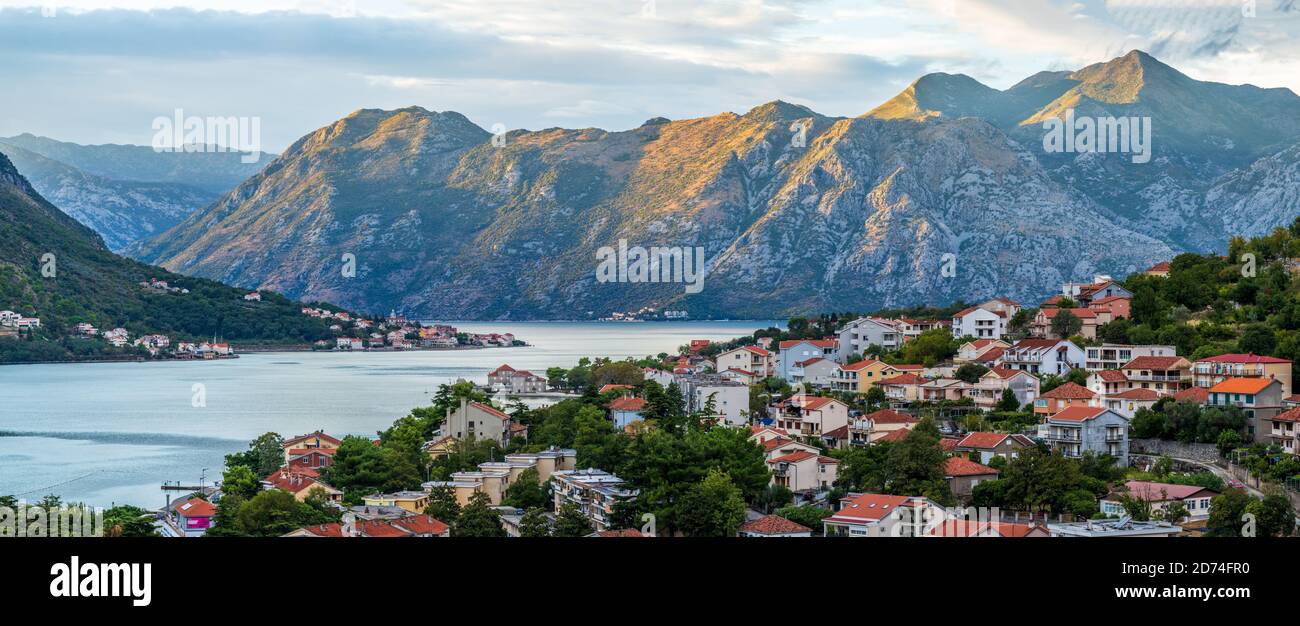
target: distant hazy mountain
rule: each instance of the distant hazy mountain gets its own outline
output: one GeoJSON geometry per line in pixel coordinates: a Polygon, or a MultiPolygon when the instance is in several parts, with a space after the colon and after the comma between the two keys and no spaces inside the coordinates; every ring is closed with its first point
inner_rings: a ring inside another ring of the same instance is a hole
{"type": "Polygon", "coordinates": [[[181,183],[217,194],[229,191],[265,166],[275,155],[262,154],[256,163],[242,163],[242,153],[226,152],[159,152],[148,146],[124,145],[80,145],[27,134],[0,139],[0,143],[16,146],[70,166],[89,174],[120,181],[181,183]]]}
{"type": "Polygon", "coordinates": [[[0,141],[0,152],[6,155],[39,193],[62,210],[99,234],[111,250],[117,251],[140,239],[156,235],[179,223],[184,217],[217,199],[221,194],[179,183],[159,183],[116,180],[91,174],[60,162],[0,141]]]}
{"type": "Polygon", "coordinates": [[[305,136],[264,170],[175,228],[132,249],[132,253],[173,270],[360,308],[442,318],[577,317],[652,306],[687,309],[697,316],[761,316],[1009,296],[1035,303],[1067,280],[1136,270],[1186,249],[1221,249],[1237,229],[1267,230],[1297,215],[1294,144],[1300,143],[1300,98],[1287,90],[1196,82],[1140,51],[1075,72],[1043,72],[1001,92],[962,75],[932,74],[859,118],[831,118],[793,104],[775,101],[748,112],[673,122],[659,117],[631,131],[549,129],[511,132],[502,144],[458,113],[409,108],[396,111],[363,110],[305,136]],[[711,268],[702,293],[688,296],[679,284],[600,283],[596,279],[597,251],[622,239],[634,246],[703,246],[711,268]],[[1044,152],[1044,123],[1070,111],[1079,116],[1142,116],[1152,118],[1152,160],[1135,164],[1128,154],[1044,152]],[[352,279],[339,270],[342,254],[355,254],[358,270],[352,279]],[[940,272],[949,258],[955,261],[955,279],[940,272]]]}
{"type": "Polygon", "coordinates": [[[85,321],[103,328],[126,327],[135,335],[152,332],[168,333],[174,339],[219,336],[236,341],[275,341],[308,342],[333,336],[321,320],[300,314],[302,304],[268,292],[259,303],[244,301],[245,291],[200,278],[182,277],[111,253],[98,235],[42,198],[4,155],[0,154],[0,309],[41,318],[42,327],[31,340],[0,339],[0,362],[35,360],[60,360],[73,357],[64,339],[74,324],[85,321]],[[157,293],[141,288],[138,282],[152,279],[169,281],[172,285],[189,289],[188,293],[157,293]]]}

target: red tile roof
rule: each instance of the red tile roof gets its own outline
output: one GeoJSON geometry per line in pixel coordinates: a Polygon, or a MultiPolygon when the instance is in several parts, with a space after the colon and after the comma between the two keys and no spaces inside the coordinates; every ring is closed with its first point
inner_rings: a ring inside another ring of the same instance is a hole
{"type": "Polygon", "coordinates": [[[1106,397],[1129,400],[1146,401],[1154,401],[1160,398],[1162,394],[1150,389],[1135,388],[1110,395],[1106,397]]]}
{"type": "Polygon", "coordinates": [[[870,420],[878,424],[906,424],[915,423],[920,420],[912,416],[889,409],[881,409],[865,416],[865,418],[870,420]]]}
{"type": "Polygon", "coordinates": [[[911,429],[898,429],[889,432],[875,440],[876,443],[884,442],[888,441],[893,442],[899,441],[907,437],[911,433],[911,429]]]}
{"type": "Polygon", "coordinates": [[[266,483],[272,488],[284,490],[295,494],[317,485],[322,485],[316,478],[298,470],[287,470],[281,469],[274,472],[261,481],[266,483]]]}
{"type": "Polygon", "coordinates": [[[882,380],[876,384],[885,385],[918,385],[928,383],[929,379],[913,374],[906,373],[882,380]]]}
{"type": "Polygon", "coordinates": [[[1053,318],[1059,314],[1059,312],[1067,310],[1076,317],[1081,319],[1090,318],[1094,318],[1098,315],[1095,310],[1088,308],[1072,308],[1068,309],[1054,308],[1043,308],[1039,311],[1049,319],[1053,318]]]}
{"type": "Polygon", "coordinates": [[[489,405],[477,402],[471,402],[470,406],[474,407],[489,414],[504,420],[509,420],[510,416],[503,412],[489,405]]]}
{"type": "Polygon", "coordinates": [[[615,399],[609,403],[609,409],[616,411],[641,411],[646,404],[646,400],[642,398],[626,397],[621,397],[615,399]]]}
{"type": "Polygon", "coordinates": [[[841,370],[850,371],[856,371],[861,370],[874,364],[880,362],[874,359],[864,359],[866,360],[859,361],[852,364],[844,365],[840,367],[841,370]]]}
{"type": "Polygon", "coordinates": [[[1096,417],[1106,411],[1107,409],[1100,407],[1078,406],[1072,406],[1061,411],[1049,417],[1049,420],[1082,422],[1096,417]]]}
{"type": "Polygon", "coordinates": [[[798,451],[766,461],[770,464],[783,462],[792,463],[798,463],[816,456],[819,464],[839,464],[839,461],[833,458],[819,455],[817,453],[805,450],[798,450],[798,451]]]}
{"type": "Polygon", "coordinates": [[[952,477],[963,476],[995,475],[998,474],[998,470],[969,460],[960,456],[946,458],[944,471],[946,476],[952,477]]]}
{"type": "Polygon", "coordinates": [[[1090,399],[1095,397],[1095,393],[1085,387],[1073,382],[1067,382],[1043,394],[1039,397],[1049,399],[1090,399]]]}
{"type": "Polygon", "coordinates": [[[1199,360],[1198,362],[1244,363],[1271,364],[1291,363],[1291,361],[1274,357],[1266,356],[1260,356],[1252,354],[1226,354],[1199,360]]]}
{"type": "Polygon", "coordinates": [[[1218,495],[1215,491],[1200,486],[1168,484],[1155,482],[1130,480],[1125,483],[1125,487],[1131,496],[1140,500],[1151,502],[1155,502],[1175,500],[1181,500],[1206,491],[1208,495],[1218,495]]]}
{"type": "Polygon", "coordinates": [[[598,394],[603,394],[609,391],[620,390],[629,390],[634,388],[630,385],[620,384],[605,384],[598,390],[598,394]]]}
{"type": "Polygon", "coordinates": [[[1126,375],[1120,370],[1100,370],[1093,373],[1105,382],[1126,382],[1128,379],[1126,375]]]}
{"type": "Polygon", "coordinates": [[[813,346],[824,349],[837,347],[837,342],[833,339],[801,339],[799,340],[793,340],[781,341],[779,344],[779,349],[784,350],[788,348],[793,347],[801,343],[807,343],[813,346]]]}
{"type": "Polygon", "coordinates": [[[639,537],[645,537],[645,535],[636,529],[616,529],[614,530],[606,530],[594,532],[592,536],[606,538],[639,537]]]}
{"type": "Polygon", "coordinates": [[[427,515],[414,515],[391,521],[391,525],[408,531],[412,534],[425,534],[442,535],[449,531],[449,525],[434,517],[427,515]]]}
{"type": "Polygon", "coordinates": [[[885,518],[899,508],[906,506],[915,499],[913,497],[877,494],[868,493],[842,500],[842,505],[840,510],[828,518],[828,520],[857,521],[877,521],[885,518]]]}
{"type": "Polygon", "coordinates": [[[178,504],[172,509],[182,516],[190,518],[207,518],[214,517],[217,511],[215,506],[209,502],[200,498],[192,498],[184,502],[178,504]]]}
{"type": "Polygon", "coordinates": [[[317,431],[317,432],[301,435],[283,441],[282,447],[291,447],[292,444],[309,439],[318,438],[336,445],[341,443],[341,440],[325,433],[321,431],[317,431]]]}
{"type": "Polygon", "coordinates": [[[769,535],[803,533],[810,533],[811,529],[787,519],[774,514],[770,514],[757,519],[746,522],[739,527],[739,532],[769,535]]]}
{"type": "Polygon", "coordinates": [[[1209,396],[1209,388],[1197,386],[1176,393],[1172,396],[1176,401],[1187,400],[1192,400],[1202,404],[1208,402],[1209,396]]]}
{"type": "Polygon", "coordinates": [[[1300,422],[1300,407],[1294,408],[1279,414],[1270,419],[1277,421],[1294,422],[1300,422]]]}
{"type": "Polygon", "coordinates": [[[942,449],[948,452],[953,452],[959,443],[958,439],[951,437],[941,437],[939,444],[942,449]]]}
{"type": "MultiPolygon", "coordinates": [[[[1133,359],[1122,367],[1122,369],[1147,369],[1162,370],[1177,369],[1177,365],[1184,361],[1183,357],[1175,356],[1141,356],[1133,359]]],[[[1190,363],[1186,363],[1185,366],[1190,366],[1190,363]]]]}
{"type": "Polygon", "coordinates": [[[1146,270],[1148,272],[1161,272],[1168,273],[1170,270],[1170,262],[1166,261],[1155,264],[1146,270]]]}
{"type": "Polygon", "coordinates": [[[1215,385],[1208,390],[1212,393],[1223,393],[1256,394],[1262,391],[1275,381],[1274,379],[1264,378],[1229,378],[1215,385]]]}
{"type": "Polygon", "coordinates": [[[977,362],[991,362],[996,360],[1002,356],[1005,352],[1005,348],[999,346],[991,348],[980,355],[974,360],[977,362]]]}
{"type": "Polygon", "coordinates": [[[945,521],[930,531],[928,536],[945,537],[974,537],[991,530],[999,537],[1025,537],[1035,530],[1042,527],[1028,524],[1004,522],[995,523],[986,521],[953,519],[945,521]]]}
{"type": "Polygon", "coordinates": [[[955,447],[967,448],[990,449],[994,448],[1002,443],[1009,435],[1003,433],[976,431],[968,434],[957,443],[955,447]]]}

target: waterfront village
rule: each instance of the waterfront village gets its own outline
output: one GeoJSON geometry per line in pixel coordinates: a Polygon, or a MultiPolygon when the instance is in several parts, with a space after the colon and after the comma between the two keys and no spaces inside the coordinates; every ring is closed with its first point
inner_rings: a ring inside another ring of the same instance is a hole
{"type": "MultiPolygon", "coordinates": [[[[329,331],[335,335],[332,341],[319,340],[312,343],[311,350],[396,350],[451,349],[467,347],[507,347],[527,345],[510,333],[461,333],[456,327],[444,324],[424,324],[393,312],[380,320],[317,307],[303,307],[300,314],[328,322],[329,331]]],[[[142,334],[134,337],[126,328],[101,329],[89,323],[79,321],[69,329],[69,337],[90,342],[99,341],[120,351],[135,349],[130,356],[171,359],[219,359],[237,357],[235,347],[214,337],[211,341],[176,341],[164,334],[142,334]]],[[[40,317],[26,317],[8,309],[0,312],[0,337],[24,337],[42,326],[40,317]]],[[[152,279],[140,282],[139,287],[152,293],[186,295],[190,290],[173,286],[164,280],[152,279]]],[[[246,303],[262,302],[262,292],[252,290],[241,297],[246,303]]],[[[285,346],[271,346],[283,350],[285,346]]]]}
{"type": "Polygon", "coordinates": [[[579,537],[716,536],[767,537],[1069,537],[1282,536],[1294,534],[1300,442],[1300,396],[1292,386],[1293,361],[1250,351],[1272,346],[1249,327],[1234,340],[1223,339],[1210,316],[1193,328],[1214,342],[1187,339],[1182,322],[1157,322],[1154,343],[1152,325],[1139,322],[1168,315],[1151,298],[1172,288],[1170,263],[1162,263],[1123,283],[1106,276],[1062,286],[1061,292],[1031,309],[1005,297],[927,317],[873,315],[803,319],[732,342],[692,341],[675,353],[621,361],[583,359],[577,366],[534,373],[503,365],[487,374],[487,383],[443,385],[431,407],[416,409],[375,438],[310,433],[284,439],[270,432],[229,458],[222,483],[177,499],[159,515],[166,536],[579,537]],[[553,405],[530,409],[517,399],[547,391],[569,396],[553,405]]]}

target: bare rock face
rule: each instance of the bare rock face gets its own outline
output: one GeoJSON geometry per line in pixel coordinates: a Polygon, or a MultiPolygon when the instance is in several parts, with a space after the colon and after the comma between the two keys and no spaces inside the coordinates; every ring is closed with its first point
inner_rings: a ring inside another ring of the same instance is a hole
{"type": "Polygon", "coordinates": [[[578,318],[650,307],[686,309],[696,316],[759,317],[1008,296],[1035,302],[1069,280],[1139,270],[1184,250],[1222,249],[1230,232],[1259,233],[1290,221],[1295,212],[1297,143],[1295,117],[1266,132],[1236,116],[1246,107],[1277,114],[1300,113],[1300,99],[1288,91],[1198,83],[1140,52],[1075,72],[1043,72],[1001,92],[964,77],[933,74],[861,118],[831,118],[779,100],[748,112],[673,122],[659,117],[629,131],[550,129],[493,135],[454,112],[362,110],[303,138],[273,163],[208,208],[131,251],[136,257],[181,272],[361,309],[447,319],[578,318]],[[1154,119],[1154,159],[1139,166],[1120,154],[1044,154],[1041,123],[1072,108],[1091,115],[1147,115],[1154,119]],[[602,282],[596,278],[600,251],[623,240],[630,246],[702,247],[709,267],[700,293],[688,293],[681,283],[602,282]],[[1208,129],[1200,135],[1176,124],[1181,120],[1208,129]]]}

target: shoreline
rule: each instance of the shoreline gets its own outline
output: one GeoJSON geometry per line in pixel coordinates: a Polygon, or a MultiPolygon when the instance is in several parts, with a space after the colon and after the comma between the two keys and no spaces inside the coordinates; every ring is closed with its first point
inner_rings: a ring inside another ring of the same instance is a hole
{"type": "Polygon", "coordinates": [[[445,352],[492,349],[534,347],[530,345],[516,346],[458,346],[454,348],[422,348],[400,349],[391,348],[355,350],[317,350],[308,345],[294,345],[290,346],[268,346],[240,347],[236,354],[214,357],[210,359],[192,358],[188,359],[174,358],[158,358],[124,357],[83,359],[52,361],[29,361],[0,363],[0,366],[102,364],[125,363],[142,363],[201,362],[238,359],[241,354],[259,354],[346,353],[359,353],[445,352]]]}

